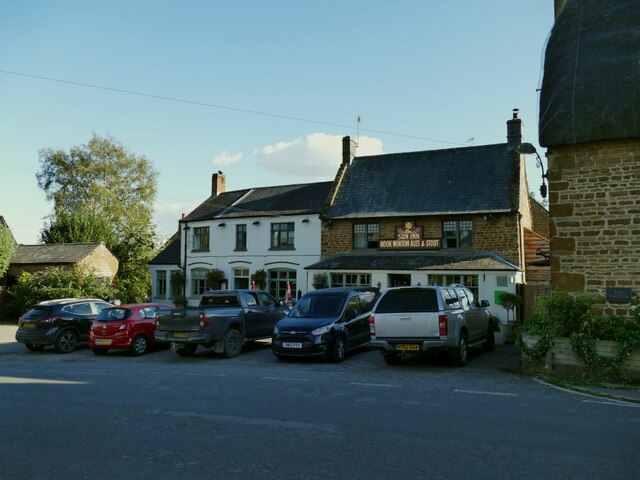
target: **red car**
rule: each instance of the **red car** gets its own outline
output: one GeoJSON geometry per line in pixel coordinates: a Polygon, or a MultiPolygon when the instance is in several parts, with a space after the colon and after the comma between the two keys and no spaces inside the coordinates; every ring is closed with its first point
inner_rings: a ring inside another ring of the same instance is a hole
{"type": "Polygon", "coordinates": [[[131,304],[104,308],[93,322],[89,334],[89,346],[96,355],[106,354],[109,349],[128,349],[131,355],[137,356],[145,354],[150,348],[158,345],[155,339],[155,320],[159,312],[168,312],[174,308],[170,305],[149,303],[143,304],[131,304]]]}

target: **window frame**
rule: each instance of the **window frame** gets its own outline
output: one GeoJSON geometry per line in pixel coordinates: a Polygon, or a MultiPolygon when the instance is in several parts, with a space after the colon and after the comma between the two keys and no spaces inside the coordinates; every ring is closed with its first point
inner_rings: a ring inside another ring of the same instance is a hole
{"type": "Polygon", "coordinates": [[[463,249],[468,250],[473,248],[473,220],[444,220],[442,223],[442,249],[463,249]]]}
{"type": "Polygon", "coordinates": [[[158,270],[154,273],[156,273],[155,292],[155,297],[160,298],[167,299],[167,270],[158,270]]]}
{"type": "Polygon", "coordinates": [[[210,251],[210,226],[200,226],[198,227],[193,227],[192,240],[192,252],[206,252],[210,251]]]}
{"type": "Polygon", "coordinates": [[[271,243],[270,250],[291,250],[295,249],[295,222],[275,222],[271,224],[271,243]]]}
{"type": "Polygon", "coordinates": [[[235,251],[247,251],[247,224],[236,224],[236,234],[235,251]]]}
{"type": "Polygon", "coordinates": [[[379,248],[379,238],[380,228],[378,223],[360,223],[352,225],[352,249],[357,250],[374,249],[379,248]],[[356,231],[361,230],[363,231],[356,231]]]}

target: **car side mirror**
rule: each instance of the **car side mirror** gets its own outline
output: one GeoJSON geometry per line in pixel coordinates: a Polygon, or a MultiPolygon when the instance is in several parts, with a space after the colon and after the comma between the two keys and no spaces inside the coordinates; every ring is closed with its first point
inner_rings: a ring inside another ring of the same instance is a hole
{"type": "Polygon", "coordinates": [[[490,306],[490,302],[487,300],[481,300],[480,305],[482,307],[488,307],[490,306]]]}

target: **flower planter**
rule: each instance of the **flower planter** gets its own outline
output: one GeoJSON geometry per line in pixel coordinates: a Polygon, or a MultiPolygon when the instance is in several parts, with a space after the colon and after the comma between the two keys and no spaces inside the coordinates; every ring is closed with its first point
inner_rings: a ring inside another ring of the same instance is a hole
{"type": "Polygon", "coordinates": [[[502,334],[503,343],[507,345],[514,345],[517,339],[516,325],[511,323],[510,323],[500,325],[500,330],[502,334]]]}
{"type": "MultiPolygon", "coordinates": [[[[578,354],[572,350],[570,338],[556,338],[552,340],[551,345],[544,358],[539,361],[529,358],[523,350],[522,355],[522,370],[526,373],[552,375],[563,377],[569,377],[579,375],[593,370],[592,366],[585,364],[578,354]]],[[[626,376],[634,383],[640,383],[640,348],[633,351],[624,363],[622,369],[626,376]]],[[[595,349],[599,356],[611,358],[615,356],[618,348],[618,342],[610,341],[595,341],[595,349]]],[[[532,347],[539,341],[540,337],[536,335],[523,334],[522,340],[525,345],[532,347]]]]}

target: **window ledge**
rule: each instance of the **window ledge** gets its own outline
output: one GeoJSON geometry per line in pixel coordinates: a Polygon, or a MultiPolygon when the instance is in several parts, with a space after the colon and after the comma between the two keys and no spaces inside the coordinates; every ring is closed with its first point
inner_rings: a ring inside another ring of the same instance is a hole
{"type": "Polygon", "coordinates": [[[273,247],[269,248],[269,251],[294,251],[295,249],[295,247],[273,247]]]}
{"type": "Polygon", "coordinates": [[[209,252],[210,252],[210,249],[192,249],[191,252],[192,253],[209,252]]]}

